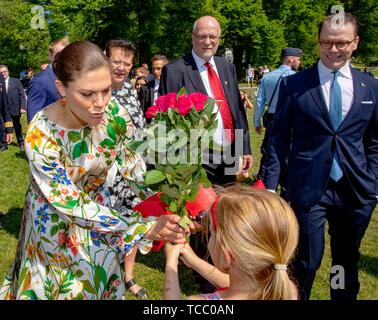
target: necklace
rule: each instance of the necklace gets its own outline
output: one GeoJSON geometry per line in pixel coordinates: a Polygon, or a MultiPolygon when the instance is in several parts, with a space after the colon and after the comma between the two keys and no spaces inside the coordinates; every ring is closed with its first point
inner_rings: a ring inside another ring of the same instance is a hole
{"type": "Polygon", "coordinates": [[[70,108],[72,107],[69,107],[70,111],[77,121],[83,126],[89,125],[88,124],[88,123],[83,120],[73,112],[74,111],[70,108]]]}

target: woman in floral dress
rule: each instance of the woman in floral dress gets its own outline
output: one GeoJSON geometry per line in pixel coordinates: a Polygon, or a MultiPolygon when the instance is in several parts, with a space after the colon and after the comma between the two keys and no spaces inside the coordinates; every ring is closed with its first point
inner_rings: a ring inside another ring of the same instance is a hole
{"type": "Polygon", "coordinates": [[[111,208],[106,180],[109,169],[116,163],[125,180],[137,182],[143,172],[145,165],[141,157],[127,150],[127,144],[133,137],[135,128],[126,109],[111,97],[111,78],[107,59],[96,45],[85,41],[70,44],[57,56],[53,67],[58,79],[56,84],[62,98],[37,114],[28,127],[25,144],[31,172],[31,182],[27,194],[16,258],[0,291],[0,299],[121,299],[125,292],[121,265],[125,256],[135,245],[144,253],[148,252],[153,240],[165,239],[177,243],[185,243],[184,232],[177,224],[179,217],[175,215],[164,215],[155,220],[142,218],[137,212],[127,216],[111,208]]]}

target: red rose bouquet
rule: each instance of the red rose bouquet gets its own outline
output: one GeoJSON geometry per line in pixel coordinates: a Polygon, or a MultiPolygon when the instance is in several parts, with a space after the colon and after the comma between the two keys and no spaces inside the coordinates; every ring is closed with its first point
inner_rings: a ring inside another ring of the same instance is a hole
{"type": "Polygon", "coordinates": [[[216,129],[216,113],[213,112],[215,101],[204,94],[198,93],[187,94],[185,87],[177,93],[169,93],[158,98],[153,106],[146,110],[146,117],[154,119],[147,128],[145,139],[129,143],[129,148],[135,151],[144,153],[148,162],[153,164],[154,168],[145,173],[145,183],[151,189],[158,192],[158,194],[145,200],[142,204],[138,205],[134,209],[140,211],[144,215],[159,215],[163,213],[175,213],[181,217],[180,224],[184,229],[190,221],[188,216],[193,217],[201,211],[208,209],[215,198],[215,194],[207,177],[206,171],[202,167],[202,152],[204,148],[213,148],[212,131],[216,129]],[[203,201],[196,201],[199,197],[203,201]]]}

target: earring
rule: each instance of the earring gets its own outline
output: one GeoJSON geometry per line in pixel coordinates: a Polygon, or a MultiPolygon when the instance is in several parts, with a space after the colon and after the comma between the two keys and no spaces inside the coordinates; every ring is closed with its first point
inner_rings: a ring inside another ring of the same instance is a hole
{"type": "Polygon", "coordinates": [[[60,101],[60,103],[63,108],[66,107],[67,103],[66,97],[62,97],[60,101]]]}

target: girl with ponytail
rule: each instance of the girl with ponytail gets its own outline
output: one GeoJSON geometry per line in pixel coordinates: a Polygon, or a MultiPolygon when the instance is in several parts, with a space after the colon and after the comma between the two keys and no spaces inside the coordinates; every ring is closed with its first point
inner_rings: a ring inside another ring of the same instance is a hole
{"type": "Polygon", "coordinates": [[[214,293],[190,296],[186,299],[202,299],[209,300],[224,299],[239,300],[243,299],[264,300],[285,300],[298,299],[296,287],[291,279],[288,266],[293,258],[298,242],[298,226],[296,218],[290,206],[280,197],[267,191],[240,185],[233,185],[222,190],[210,213],[206,218],[210,235],[208,247],[214,266],[196,256],[188,244],[166,245],[166,273],[164,299],[180,299],[180,290],[178,276],[178,264],[179,258],[189,267],[194,269],[218,288],[214,293]]]}

